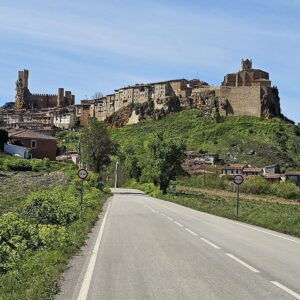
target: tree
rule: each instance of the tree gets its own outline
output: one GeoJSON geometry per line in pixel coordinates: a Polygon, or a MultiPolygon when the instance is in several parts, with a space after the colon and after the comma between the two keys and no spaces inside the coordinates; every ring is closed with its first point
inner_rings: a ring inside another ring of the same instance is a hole
{"type": "Polygon", "coordinates": [[[93,96],[92,95],[90,99],[93,100],[98,99],[103,97],[103,94],[100,92],[95,92],[93,96]]]}
{"type": "Polygon", "coordinates": [[[186,146],[181,143],[176,143],[172,141],[164,141],[162,134],[154,134],[145,142],[144,147],[144,153],[142,157],[142,179],[151,180],[155,185],[159,186],[160,190],[165,194],[170,183],[170,181],[175,179],[177,175],[183,174],[184,172],[181,165],[186,156],[185,154],[186,146]]]}
{"type": "Polygon", "coordinates": [[[120,160],[124,162],[125,169],[127,170],[128,174],[130,177],[135,179],[140,182],[140,176],[141,178],[142,171],[138,157],[135,151],[133,146],[131,144],[127,144],[125,143],[119,152],[119,156],[120,160]]]}
{"type": "Polygon", "coordinates": [[[2,107],[2,109],[13,109],[15,105],[15,103],[13,102],[6,102],[2,107]]]}
{"type": "Polygon", "coordinates": [[[99,122],[95,119],[92,119],[88,126],[83,129],[82,134],[80,140],[82,155],[83,162],[87,165],[96,173],[100,174],[111,162],[111,155],[115,154],[117,148],[115,143],[111,140],[110,135],[104,122],[99,122]]]}
{"type": "Polygon", "coordinates": [[[3,151],[4,149],[4,145],[8,140],[8,132],[6,130],[2,129],[0,129],[0,150],[3,151]]]}

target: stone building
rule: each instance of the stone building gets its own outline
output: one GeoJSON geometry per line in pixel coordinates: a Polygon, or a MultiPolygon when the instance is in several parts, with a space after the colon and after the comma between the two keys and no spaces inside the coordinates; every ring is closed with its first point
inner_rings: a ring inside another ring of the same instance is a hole
{"type": "Polygon", "coordinates": [[[280,99],[278,95],[278,89],[271,86],[271,82],[268,73],[259,69],[252,69],[252,60],[247,59],[241,61],[241,67],[240,72],[228,74],[225,76],[221,86],[215,89],[216,95],[219,99],[220,103],[220,114],[225,116],[236,115],[249,115],[259,117],[263,117],[280,116],[280,99]]]}
{"type": "Polygon", "coordinates": [[[64,88],[58,88],[58,94],[32,94],[28,88],[29,70],[22,70],[24,71],[19,71],[18,75],[18,79],[16,82],[16,87],[15,108],[16,110],[25,109],[38,109],[56,107],[65,107],[70,105],[74,105],[75,101],[75,96],[69,91],[64,91],[64,88]]]}
{"type": "MultiPolygon", "coordinates": [[[[247,59],[241,61],[241,68],[239,72],[227,74],[220,86],[210,86],[205,82],[198,79],[187,80],[185,79],[177,79],[144,84],[143,83],[116,89],[114,93],[94,100],[82,100],[80,105],[77,106],[77,116],[80,120],[81,125],[87,124],[89,119],[94,117],[100,120],[104,120],[121,109],[130,105],[140,103],[152,103],[154,110],[177,111],[188,108],[198,108],[201,112],[200,116],[209,117],[218,113],[222,116],[241,116],[246,115],[265,118],[276,116],[281,116],[280,104],[280,100],[277,87],[272,87],[268,72],[252,68],[252,60],[247,59]]],[[[137,115],[133,118],[139,119],[137,115]]]]}

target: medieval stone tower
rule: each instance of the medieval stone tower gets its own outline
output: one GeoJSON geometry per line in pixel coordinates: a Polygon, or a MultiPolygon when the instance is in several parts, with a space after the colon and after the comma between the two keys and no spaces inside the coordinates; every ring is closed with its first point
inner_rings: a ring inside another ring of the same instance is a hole
{"type": "Polygon", "coordinates": [[[241,62],[241,67],[240,71],[247,71],[252,69],[252,59],[248,60],[250,59],[243,60],[243,58],[241,62]]]}
{"type": "Polygon", "coordinates": [[[28,88],[29,71],[24,69],[24,70],[18,72],[18,79],[16,82],[16,87],[15,108],[16,110],[25,109],[36,109],[58,107],[64,107],[76,104],[75,103],[75,96],[69,91],[64,91],[64,88],[58,88],[58,94],[31,94],[28,88]]]}

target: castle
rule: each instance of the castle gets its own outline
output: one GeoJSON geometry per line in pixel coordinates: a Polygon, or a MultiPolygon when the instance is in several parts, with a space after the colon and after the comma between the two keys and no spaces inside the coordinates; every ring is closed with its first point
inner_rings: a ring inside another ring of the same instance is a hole
{"type": "Polygon", "coordinates": [[[268,118],[274,116],[281,116],[280,104],[280,100],[277,87],[272,87],[268,73],[262,70],[252,68],[252,60],[247,59],[241,61],[241,67],[238,72],[225,75],[224,79],[220,86],[211,86],[204,82],[198,79],[188,80],[184,79],[180,79],[144,84],[138,84],[117,89],[114,93],[95,100],[83,100],[80,105],[76,105],[78,114],[82,120],[81,124],[86,125],[89,118],[95,117],[99,120],[104,120],[122,108],[132,104],[152,102],[155,110],[166,108],[166,103],[170,103],[170,98],[176,98],[180,103],[181,108],[185,108],[192,107],[206,110],[210,113],[218,112],[222,116],[237,116],[248,115],[257,117],[268,118]]]}
{"type": "Polygon", "coordinates": [[[27,109],[38,109],[58,107],[66,107],[75,104],[75,96],[69,91],[64,92],[64,88],[58,88],[58,94],[33,94],[29,91],[28,86],[29,70],[22,70],[24,71],[19,71],[18,75],[18,79],[16,82],[16,87],[15,108],[16,110],[27,109]]]}

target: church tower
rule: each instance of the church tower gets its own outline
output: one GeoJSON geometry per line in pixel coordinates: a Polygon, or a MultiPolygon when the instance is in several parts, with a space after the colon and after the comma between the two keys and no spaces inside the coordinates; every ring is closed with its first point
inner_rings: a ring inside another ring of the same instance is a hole
{"type": "Polygon", "coordinates": [[[241,67],[240,71],[247,71],[252,69],[252,59],[248,60],[250,59],[243,60],[243,58],[241,62],[241,67]]]}

